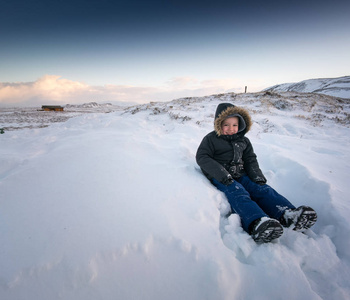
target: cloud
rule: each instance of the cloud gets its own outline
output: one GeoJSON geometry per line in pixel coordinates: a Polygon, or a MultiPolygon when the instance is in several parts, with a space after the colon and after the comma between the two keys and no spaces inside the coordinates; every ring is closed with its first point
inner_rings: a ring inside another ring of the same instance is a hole
{"type": "Polygon", "coordinates": [[[61,102],[67,99],[69,99],[84,92],[88,89],[88,85],[82,83],[61,78],[60,76],[52,75],[46,75],[33,82],[9,83],[0,83],[0,103],[5,104],[10,104],[14,105],[19,104],[30,104],[28,103],[36,104],[46,102],[50,103],[61,102]]]}
{"type": "Polygon", "coordinates": [[[167,101],[183,97],[197,97],[219,93],[230,92],[234,92],[239,93],[244,92],[244,85],[250,84],[237,79],[213,79],[200,81],[192,77],[176,77],[167,81],[161,86],[156,87],[142,86],[116,85],[92,86],[81,82],[65,79],[57,75],[46,75],[33,82],[7,83],[0,83],[0,104],[8,106],[40,106],[43,104],[73,104],[93,102],[103,103],[110,102],[144,103],[152,101],[167,101]]]}
{"type": "Polygon", "coordinates": [[[69,80],[56,75],[46,75],[33,82],[7,83],[0,83],[0,104],[5,105],[33,106],[45,104],[58,104],[96,102],[121,101],[130,101],[137,102],[142,101],[145,94],[151,94],[155,92],[154,88],[117,85],[95,86],[91,86],[81,82],[69,80]]]}
{"type": "Polygon", "coordinates": [[[176,77],[167,81],[166,84],[170,87],[177,89],[181,88],[182,89],[185,87],[189,87],[194,85],[198,85],[198,80],[192,77],[176,77]]]}
{"type": "Polygon", "coordinates": [[[169,89],[176,90],[191,91],[203,95],[207,95],[211,93],[233,92],[238,93],[243,93],[245,90],[245,85],[252,92],[256,92],[266,88],[266,84],[262,80],[250,79],[249,80],[236,78],[210,79],[200,81],[195,78],[189,77],[177,77],[168,81],[167,84],[169,89]]]}

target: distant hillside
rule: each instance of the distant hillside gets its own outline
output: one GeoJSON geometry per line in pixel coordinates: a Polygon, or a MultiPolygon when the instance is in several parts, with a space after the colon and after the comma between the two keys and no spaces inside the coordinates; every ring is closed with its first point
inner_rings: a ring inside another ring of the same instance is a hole
{"type": "Polygon", "coordinates": [[[310,93],[318,93],[337,97],[346,98],[350,98],[350,76],[343,76],[345,77],[333,78],[325,78],[305,80],[297,83],[288,83],[276,85],[266,89],[264,91],[286,92],[293,91],[291,92],[310,93]]]}

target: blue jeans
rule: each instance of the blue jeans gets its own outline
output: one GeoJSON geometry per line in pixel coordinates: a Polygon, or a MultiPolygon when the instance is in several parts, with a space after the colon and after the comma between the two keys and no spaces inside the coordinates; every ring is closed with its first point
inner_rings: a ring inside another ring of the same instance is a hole
{"type": "Polygon", "coordinates": [[[275,191],[273,188],[266,184],[262,185],[257,184],[250,180],[249,176],[243,176],[227,186],[212,178],[212,182],[220,191],[224,192],[227,198],[233,212],[237,213],[241,219],[243,229],[248,232],[249,225],[256,219],[266,216],[279,220],[283,213],[287,209],[295,209],[294,205],[290,203],[287,199],[275,191]]]}

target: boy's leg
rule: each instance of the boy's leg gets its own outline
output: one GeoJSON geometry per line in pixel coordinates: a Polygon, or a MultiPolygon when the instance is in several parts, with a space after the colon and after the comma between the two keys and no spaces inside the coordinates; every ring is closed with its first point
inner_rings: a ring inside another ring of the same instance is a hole
{"type": "Polygon", "coordinates": [[[284,197],[277,192],[270,186],[266,184],[262,185],[257,184],[250,180],[249,176],[244,176],[237,180],[243,185],[250,195],[251,199],[255,201],[262,210],[269,216],[275,219],[279,220],[282,215],[286,209],[295,209],[295,206],[291,203],[284,197]]]}
{"type": "Polygon", "coordinates": [[[267,216],[262,209],[258,206],[256,202],[252,201],[249,194],[245,189],[239,182],[235,181],[231,184],[227,186],[221,183],[215,179],[212,179],[212,183],[221,191],[224,192],[233,211],[239,215],[241,219],[243,229],[248,232],[249,225],[255,220],[267,216]]]}

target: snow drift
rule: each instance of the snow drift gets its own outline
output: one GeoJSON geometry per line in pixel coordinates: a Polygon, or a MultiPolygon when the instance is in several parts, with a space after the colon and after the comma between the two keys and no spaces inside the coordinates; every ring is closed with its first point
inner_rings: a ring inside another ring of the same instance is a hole
{"type": "Polygon", "coordinates": [[[65,122],[54,123],[48,127],[8,131],[0,136],[0,254],[0,299],[18,299],[190,299],[330,299],[347,300],[350,296],[349,223],[348,216],[350,212],[348,175],[350,168],[349,102],[331,97],[319,95],[263,93],[241,95],[229,94],[175,100],[167,103],[153,103],[122,109],[107,113],[92,113],[73,116],[65,122]],[[213,129],[213,119],[216,106],[223,101],[246,107],[251,113],[254,124],[249,135],[261,166],[270,184],[297,206],[303,204],[311,205],[318,213],[319,219],[315,226],[305,234],[286,229],[284,235],[274,243],[258,245],[242,229],[237,215],[224,218],[229,209],[225,197],[209,183],[199,170],[194,158],[198,146],[204,135],[213,129]]]}

